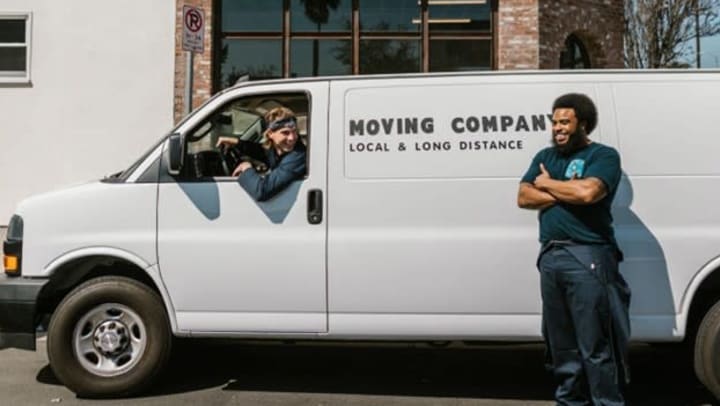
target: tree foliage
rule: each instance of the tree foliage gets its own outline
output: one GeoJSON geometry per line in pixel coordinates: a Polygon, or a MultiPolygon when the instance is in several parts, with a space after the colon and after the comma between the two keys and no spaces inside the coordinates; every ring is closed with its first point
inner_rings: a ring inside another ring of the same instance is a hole
{"type": "MultiPolygon", "coordinates": [[[[321,26],[329,21],[330,10],[336,10],[340,4],[340,0],[301,0],[306,16],[317,25],[318,33],[321,29],[321,26]]],[[[314,38],[313,43],[312,72],[313,76],[318,76],[319,68],[319,41],[314,38]]]]}
{"type": "MultiPolygon", "coordinates": [[[[371,39],[373,40],[361,40],[359,46],[359,66],[361,74],[399,73],[414,72],[420,72],[418,51],[416,45],[413,41],[397,40],[371,39]]],[[[352,65],[352,47],[349,41],[344,42],[333,50],[333,57],[344,65],[352,65]]],[[[379,23],[375,26],[375,31],[385,31],[389,28],[389,24],[383,21],[379,23]]]]}
{"type": "Polygon", "coordinates": [[[329,19],[330,10],[336,10],[340,4],[340,0],[302,0],[300,1],[304,8],[304,12],[309,19],[318,25],[318,31],[320,26],[327,23],[329,19]]]}
{"type": "Polygon", "coordinates": [[[683,58],[688,56],[691,41],[695,39],[697,34],[701,37],[710,36],[720,33],[720,0],[625,0],[625,10],[626,26],[624,42],[624,56],[626,66],[630,68],[658,68],[683,66],[683,58]],[[696,14],[700,18],[696,21],[696,14]]]}

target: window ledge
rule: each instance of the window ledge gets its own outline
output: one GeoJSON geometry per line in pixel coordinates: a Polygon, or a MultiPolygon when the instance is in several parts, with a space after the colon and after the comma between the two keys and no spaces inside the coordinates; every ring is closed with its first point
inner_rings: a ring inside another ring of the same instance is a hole
{"type": "Polygon", "coordinates": [[[12,76],[4,76],[0,73],[0,86],[7,85],[5,84],[14,85],[30,85],[31,81],[29,76],[16,77],[12,76]]]}

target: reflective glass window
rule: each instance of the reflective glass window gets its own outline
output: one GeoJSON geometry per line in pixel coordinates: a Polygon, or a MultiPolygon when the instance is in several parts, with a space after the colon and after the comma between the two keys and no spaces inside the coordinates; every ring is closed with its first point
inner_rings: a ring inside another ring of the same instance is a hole
{"type": "Polygon", "coordinates": [[[421,28],[420,22],[420,8],[417,0],[362,0],[359,5],[359,16],[361,32],[406,32],[419,33],[421,28]]]}
{"type": "Polygon", "coordinates": [[[282,74],[282,40],[253,40],[227,39],[222,41],[222,45],[220,53],[221,70],[220,75],[220,88],[230,87],[240,78],[247,75],[249,80],[279,78],[282,74]]]}
{"type": "Polygon", "coordinates": [[[274,31],[278,32],[282,31],[282,22],[283,0],[222,0],[221,10],[222,30],[228,32],[236,32],[240,31],[249,32],[269,32],[274,31]]]}
{"type": "MultiPolygon", "coordinates": [[[[245,74],[251,79],[342,75],[357,72],[363,74],[417,72],[423,71],[422,58],[426,54],[430,71],[456,71],[493,69],[493,16],[491,0],[217,0],[219,18],[221,22],[217,40],[221,41],[221,47],[215,54],[218,62],[215,66],[218,88],[228,87],[245,74]],[[427,4],[429,35],[429,49],[423,49],[423,26],[421,22],[423,4],[427,4]],[[355,11],[358,20],[359,32],[353,31],[352,19],[355,11]],[[354,49],[353,38],[359,38],[359,49],[354,49]],[[289,19],[288,26],[282,25],[285,14],[289,19]]],[[[582,46],[570,45],[563,54],[561,66],[582,66],[582,46]]],[[[2,62],[9,63],[6,56],[2,62]]]]}
{"type": "Polygon", "coordinates": [[[292,0],[290,12],[291,28],[291,32],[350,32],[352,28],[351,20],[352,10],[352,0],[292,0]]]}
{"type": "Polygon", "coordinates": [[[361,74],[387,73],[401,73],[420,72],[421,68],[420,52],[421,46],[419,40],[379,40],[361,40],[359,52],[359,66],[361,74]]]}
{"type": "Polygon", "coordinates": [[[22,72],[23,76],[26,69],[26,47],[4,47],[0,45],[0,71],[11,71],[22,72]]]}
{"type": "Polygon", "coordinates": [[[561,52],[560,61],[560,69],[589,69],[591,66],[589,56],[583,43],[576,35],[571,35],[566,39],[564,48],[561,52]]]}
{"type": "Polygon", "coordinates": [[[24,43],[26,34],[25,19],[0,19],[0,43],[24,43]]]}
{"type": "Polygon", "coordinates": [[[446,31],[459,32],[489,32],[491,29],[491,7],[488,1],[440,1],[434,2],[430,0],[428,9],[430,30],[432,32],[442,32],[446,31]]]}
{"type": "Polygon", "coordinates": [[[30,42],[29,33],[29,15],[0,15],[0,82],[8,80],[12,81],[29,79],[29,63],[28,59],[30,42]]]}
{"type": "Polygon", "coordinates": [[[490,40],[430,40],[430,71],[434,72],[447,71],[457,71],[480,70],[491,69],[491,54],[492,44],[490,40]]]}
{"type": "Polygon", "coordinates": [[[352,73],[351,61],[352,53],[351,40],[329,40],[300,39],[291,41],[290,77],[343,75],[352,73]]]}

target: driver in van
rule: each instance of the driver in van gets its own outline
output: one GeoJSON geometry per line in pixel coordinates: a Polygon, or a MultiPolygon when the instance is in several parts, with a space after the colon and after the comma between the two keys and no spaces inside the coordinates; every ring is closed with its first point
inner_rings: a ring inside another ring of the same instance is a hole
{"type": "Polygon", "coordinates": [[[232,172],[232,176],[238,177],[238,183],[257,201],[264,201],[271,198],[283,190],[294,181],[303,178],[306,173],[306,146],[298,139],[297,120],[293,111],[284,107],[276,107],[267,112],[265,116],[266,129],[264,133],[264,140],[261,145],[247,141],[242,141],[229,137],[219,137],[217,144],[223,153],[233,148],[238,156],[248,155],[261,161],[268,167],[268,173],[261,175],[248,160],[240,162],[232,172]]]}

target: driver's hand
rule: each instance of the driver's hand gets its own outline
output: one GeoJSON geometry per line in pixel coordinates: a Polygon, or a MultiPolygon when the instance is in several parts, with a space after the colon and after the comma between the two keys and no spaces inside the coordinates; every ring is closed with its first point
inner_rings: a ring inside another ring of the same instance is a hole
{"type": "Polygon", "coordinates": [[[234,137],[226,137],[222,136],[217,139],[216,147],[224,150],[228,147],[231,147],[238,144],[238,139],[234,137]]]}
{"type": "Polygon", "coordinates": [[[233,177],[237,177],[252,166],[250,163],[245,161],[246,162],[241,162],[234,170],[232,174],[233,177]]]}

